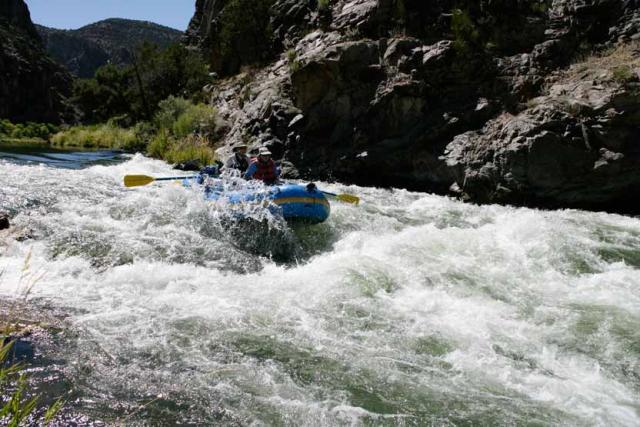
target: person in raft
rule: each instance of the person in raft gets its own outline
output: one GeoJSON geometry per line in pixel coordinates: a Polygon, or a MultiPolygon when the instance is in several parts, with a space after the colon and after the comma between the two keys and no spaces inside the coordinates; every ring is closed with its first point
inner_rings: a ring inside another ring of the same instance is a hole
{"type": "Polygon", "coordinates": [[[249,158],[247,155],[247,145],[243,143],[238,143],[233,148],[233,154],[227,161],[224,166],[224,170],[237,170],[242,173],[246,171],[249,167],[249,158]]]}
{"type": "Polygon", "coordinates": [[[271,157],[272,154],[267,147],[261,147],[256,158],[251,159],[250,164],[244,175],[245,179],[252,179],[261,180],[268,185],[273,185],[277,183],[281,172],[271,157]]]}

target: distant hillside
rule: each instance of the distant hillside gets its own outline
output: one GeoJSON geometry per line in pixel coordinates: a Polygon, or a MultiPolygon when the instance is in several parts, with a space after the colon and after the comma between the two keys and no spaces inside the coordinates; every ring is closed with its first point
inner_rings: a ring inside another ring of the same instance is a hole
{"type": "Polygon", "coordinates": [[[149,22],[121,19],[108,19],[74,30],[59,30],[36,25],[37,30],[43,40],[48,52],[55,60],[64,65],[76,76],[85,78],[93,76],[97,68],[108,63],[121,64],[127,64],[131,62],[132,54],[136,47],[146,41],[159,46],[165,47],[179,39],[183,35],[180,31],[149,22]]]}

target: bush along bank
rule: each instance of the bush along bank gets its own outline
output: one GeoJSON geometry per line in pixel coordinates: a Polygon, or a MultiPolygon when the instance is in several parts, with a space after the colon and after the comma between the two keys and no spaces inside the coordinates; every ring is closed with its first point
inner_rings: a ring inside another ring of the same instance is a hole
{"type": "Polygon", "coordinates": [[[213,163],[215,155],[212,144],[218,125],[216,110],[210,106],[178,97],[171,96],[159,103],[157,112],[151,121],[138,123],[130,128],[117,125],[117,120],[113,119],[103,124],[70,127],[60,131],[51,137],[52,145],[63,148],[71,148],[116,149],[128,152],[141,152],[153,157],[173,163],[195,160],[202,165],[213,163]]]}
{"type": "Polygon", "coordinates": [[[209,70],[199,54],[178,43],[162,50],[146,43],[137,49],[132,65],[122,67],[107,65],[98,69],[94,78],[76,80],[74,87],[73,101],[83,125],[64,128],[50,138],[52,145],[63,148],[116,149],[128,152],[141,152],[172,163],[195,160],[201,164],[213,162],[214,154],[212,144],[217,126],[215,109],[202,103],[203,87],[210,82],[209,70]]]}
{"type": "Polygon", "coordinates": [[[47,123],[37,123],[31,122],[15,124],[5,118],[0,121],[0,141],[5,142],[44,142],[48,141],[51,135],[59,131],[59,128],[55,125],[47,123]]]}

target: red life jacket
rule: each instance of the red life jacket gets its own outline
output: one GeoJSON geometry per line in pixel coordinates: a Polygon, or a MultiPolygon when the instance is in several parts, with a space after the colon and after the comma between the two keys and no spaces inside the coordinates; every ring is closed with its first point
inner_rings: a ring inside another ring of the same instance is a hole
{"type": "Polygon", "coordinates": [[[251,159],[251,164],[257,164],[257,169],[253,177],[254,179],[261,180],[266,184],[270,184],[275,183],[277,179],[276,170],[276,165],[272,158],[267,162],[262,162],[257,158],[251,159]]]}

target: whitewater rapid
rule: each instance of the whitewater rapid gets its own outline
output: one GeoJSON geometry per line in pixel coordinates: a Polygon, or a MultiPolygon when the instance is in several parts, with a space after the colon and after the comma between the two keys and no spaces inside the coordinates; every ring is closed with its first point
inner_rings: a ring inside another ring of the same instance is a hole
{"type": "Polygon", "coordinates": [[[68,377],[75,391],[74,409],[104,422],[261,425],[483,425],[502,424],[579,425],[640,425],[640,219],[609,214],[468,205],[448,198],[404,191],[321,184],[324,190],[357,194],[362,200],[360,207],[332,203],[332,216],[326,224],[290,229],[274,219],[267,228],[235,223],[191,191],[168,183],[126,190],[121,184],[124,174],[174,175],[167,164],[136,155],[121,163],[72,170],[0,160],[0,208],[14,214],[13,224],[30,238],[0,242],[0,296],[15,298],[30,279],[37,279],[28,296],[34,305],[64,310],[73,334],[64,350],[68,377]]]}

